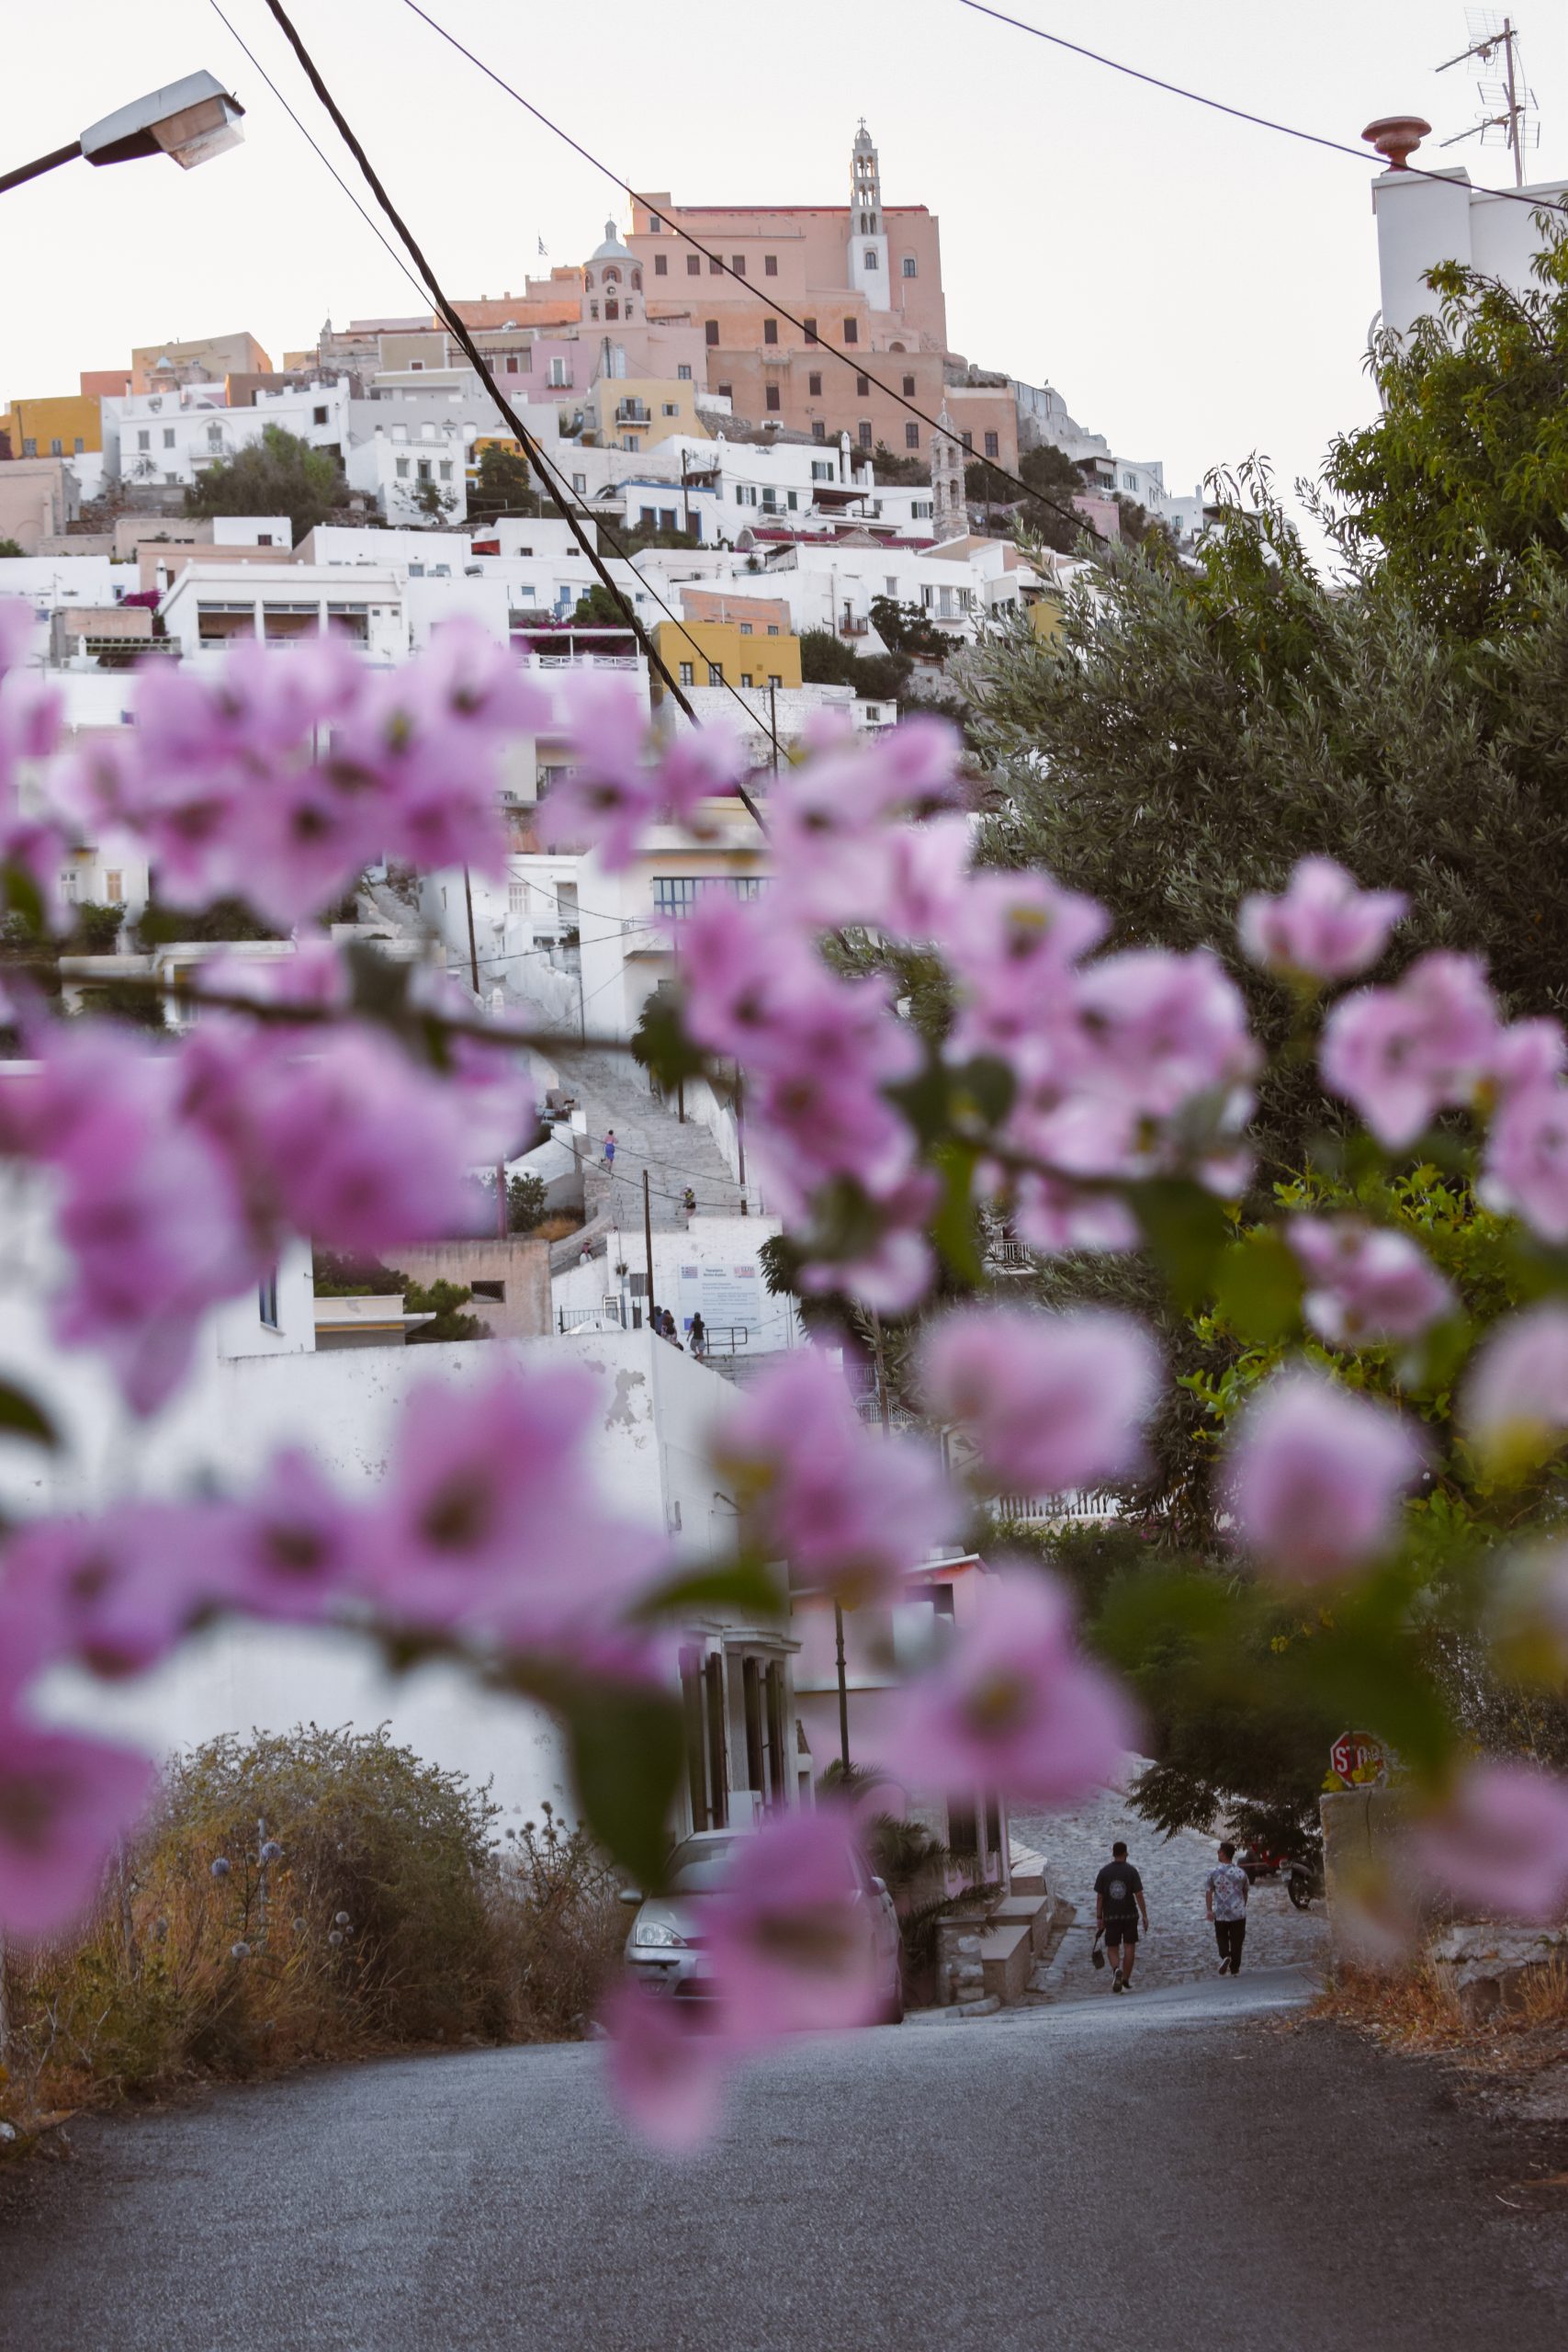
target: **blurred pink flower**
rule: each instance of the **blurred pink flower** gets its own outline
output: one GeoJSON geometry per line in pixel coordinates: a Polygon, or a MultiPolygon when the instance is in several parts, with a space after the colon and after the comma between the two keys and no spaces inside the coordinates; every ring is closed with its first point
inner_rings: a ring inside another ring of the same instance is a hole
{"type": "Polygon", "coordinates": [[[634,2128],[652,2144],[672,2154],[690,2152],[711,2138],[720,2119],[724,2075],[730,2054],[718,2041],[710,2022],[696,2016],[697,2004],[682,2002],[629,1979],[620,1980],[601,2006],[600,2018],[609,2035],[606,2061],[613,2095],[634,2128]]]}
{"type": "Polygon", "coordinates": [[[1070,1602],[1059,1583],[1032,1567],[997,1571],[984,1579],[976,1621],[953,1635],[940,1661],[891,1695],[883,1727],[873,1740],[875,1763],[912,1789],[954,1792],[998,1791],[1014,1801],[1050,1805],[1066,1804],[1114,1777],[1137,1736],[1136,1713],[1118,1685],[1074,1647],[1070,1602]]]}
{"type": "Polygon", "coordinates": [[[94,1517],[40,1520],[17,1528],[6,1544],[0,1596],[8,1609],[31,1617],[50,1657],[71,1658],[101,1679],[115,1679],[146,1671],[167,1657],[221,1595],[226,1526],[219,1505],[124,1498],[111,1510],[94,1517]]]}
{"type": "Polygon", "coordinates": [[[68,1927],[94,1900],[117,1842],[134,1824],[150,1792],[154,1770],[147,1757],[65,1732],[39,1728],[0,1711],[0,1928],[21,1939],[44,1937],[68,1927]]]}
{"type": "Polygon", "coordinates": [[[837,1804],[823,1803],[809,1810],[792,1810],[770,1815],[750,1834],[737,1842],[728,1877],[705,1905],[704,1928],[714,1974],[721,2037],[735,2049],[755,2046],[784,2033],[858,2026],[875,2017],[879,1996],[864,1869],[848,1813],[837,1804]]]}
{"type": "Polygon", "coordinates": [[[714,1460],[731,1487],[749,1538],[765,1555],[787,1557],[796,1584],[851,1600],[892,1590],[952,1531],[959,1508],[931,1450],[908,1440],[891,1441],[860,1425],[840,1369],[816,1349],[796,1349],[750,1385],[716,1428],[711,1442],[714,1460]]]}
{"type": "Polygon", "coordinates": [[[1337,1003],[1325,1023],[1318,1061],[1330,1090],[1348,1100],[1375,1136],[1392,1150],[1412,1144],[1439,1108],[1468,1105],[1491,1069],[1503,1035],[1483,964],[1474,958],[1439,951],[1423,956],[1389,989],[1364,989],[1337,1003]]]}
{"type": "Polygon", "coordinates": [[[1072,1251],[1123,1251],[1136,1248],[1140,1235],[1136,1219],[1122,1201],[1112,1193],[1074,1184],[1054,1175],[1025,1175],[1017,1179],[1012,1221],[1017,1238],[1031,1248],[1053,1256],[1072,1251]]]}
{"type": "Polygon", "coordinates": [[[1351,1348],[1412,1340],[1454,1306],[1453,1293],[1413,1239],[1392,1229],[1372,1227],[1353,1217],[1295,1216],[1287,1222],[1287,1238],[1309,1277],[1304,1306],[1307,1322],[1331,1345],[1351,1348]]]}
{"type": "Polygon", "coordinates": [[[1158,1355],[1145,1327],[1131,1317],[1105,1311],[1057,1316],[1026,1308],[974,1308],[950,1313],[931,1327],[919,1347],[919,1374],[928,1408],[941,1420],[955,1423],[977,1449],[990,1485],[1021,1495],[1044,1495],[1104,1486],[1133,1474],[1142,1454],[1142,1427],[1156,1401],[1159,1370],[1158,1355]]]}
{"type": "Polygon", "coordinates": [[[1418,1861],[1429,1876],[1458,1903],[1530,1921],[1557,1925],[1568,1911],[1568,1781],[1519,1762],[1484,1761],[1470,1767],[1462,1775],[1448,1807],[1418,1826],[1413,1837],[1418,1861]]]}
{"type": "Polygon", "coordinates": [[[1568,1431],[1568,1306],[1546,1303],[1512,1316],[1492,1329],[1467,1367],[1461,1399],[1461,1421],[1469,1441],[1485,1457],[1522,1461],[1552,1450],[1568,1431]]]}
{"type": "Polygon", "coordinates": [[[1505,1095],[1489,1133],[1480,1194],[1485,1204],[1495,1211],[1517,1213],[1542,1238],[1558,1244],[1568,1238],[1568,1085],[1556,1081],[1525,1086],[1505,1095]]]}
{"type": "Polygon", "coordinates": [[[1363,891],[1337,861],[1319,855],[1303,857],[1294,865],[1285,892],[1278,897],[1257,892],[1243,899],[1237,924],[1241,946],[1250,960],[1270,970],[1322,982],[1348,978],[1369,968],[1383,954],[1391,931],[1407,910],[1408,898],[1400,891],[1363,891]]]}
{"type": "Polygon", "coordinates": [[[342,1602],[355,1567],[363,1510],[342,1497],[307,1451],[292,1446],[276,1453],[248,1496],[225,1510],[220,1531],[220,1575],[214,1578],[215,1589],[228,1605],[257,1617],[285,1623],[308,1623],[321,1620],[342,1602]]]}
{"type": "Polygon", "coordinates": [[[660,804],[657,773],[650,762],[647,707],[630,684],[593,679],[577,685],[571,695],[568,729],[575,757],[571,774],[554,786],[536,811],[536,827],[545,845],[558,848],[581,844],[592,848],[606,870],[622,871],[637,856],[648,828],[657,820],[660,804]]]}
{"type": "Polygon", "coordinates": [[[1205,949],[1182,956],[1160,949],[1134,949],[1104,957],[1079,973],[1075,987],[1076,1015],[1086,1046],[1085,1082],[1095,1091],[1125,1100],[1145,1116],[1167,1117],[1197,1096],[1228,1092],[1250,1080],[1261,1057],[1247,1029],[1245,1002],[1216,958],[1205,949]]]}
{"type": "Polygon", "coordinates": [[[1227,1487],[1238,1539],[1272,1575],[1293,1582],[1318,1583],[1347,1577],[1390,1549],[1397,1533],[1401,1493],[1422,1469],[1422,1453],[1409,1428],[1395,1413],[1313,1373],[1292,1369],[1273,1376],[1247,1408],[1229,1452],[1227,1487]]]}

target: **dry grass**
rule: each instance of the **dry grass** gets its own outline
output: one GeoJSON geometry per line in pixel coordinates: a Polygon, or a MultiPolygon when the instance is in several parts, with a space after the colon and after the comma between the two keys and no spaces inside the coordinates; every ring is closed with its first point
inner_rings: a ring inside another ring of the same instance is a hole
{"type": "Polygon", "coordinates": [[[1568,2049],[1568,1966],[1560,1961],[1535,1969],[1522,1978],[1510,2006],[1480,2018],[1465,2013],[1449,1969],[1420,1961],[1396,1972],[1339,1968],[1309,2014],[1309,2019],[1342,2023],[1387,2047],[1408,2054],[1443,2056],[1477,2070],[1528,2074],[1558,2062],[1568,2049]]]}
{"type": "Polygon", "coordinates": [[[529,1238],[554,1243],[582,1228],[583,1219],[580,1215],[563,1213],[547,1216],[533,1228],[529,1238]]]}

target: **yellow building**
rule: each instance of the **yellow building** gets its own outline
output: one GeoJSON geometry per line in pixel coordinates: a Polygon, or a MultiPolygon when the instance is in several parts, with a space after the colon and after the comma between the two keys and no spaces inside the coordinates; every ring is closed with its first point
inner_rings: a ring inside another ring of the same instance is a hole
{"type": "MultiPolygon", "coordinates": [[[[740,688],[798,688],[803,683],[799,636],[784,631],[770,634],[763,623],[696,621],[682,623],[667,620],[659,623],[652,631],[660,657],[682,686],[732,685],[740,688]]],[[[660,699],[663,690],[657,674],[649,680],[653,699],[660,699]]]]}
{"type": "Polygon", "coordinates": [[[1059,593],[1048,589],[1029,605],[1030,623],[1035,636],[1043,643],[1052,643],[1061,635],[1065,611],[1064,600],[1059,593]]]}
{"type": "Polygon", "coordinates": [[[13,401],[9,410],[0,414],[0,431],[9,435],[12,458],[69,457],[102,450],[101,408],[98,399],[76,394],[13,401]]]}
{"type": "Polygon", "coordinates": [[[711,437],[696,409],[697,386],[694,380],[601,377],[592,388],[585,404],[592,419],[592,428],[600,445],[635,452],[646,449],[674,435],[704,438],[711,437]]]}

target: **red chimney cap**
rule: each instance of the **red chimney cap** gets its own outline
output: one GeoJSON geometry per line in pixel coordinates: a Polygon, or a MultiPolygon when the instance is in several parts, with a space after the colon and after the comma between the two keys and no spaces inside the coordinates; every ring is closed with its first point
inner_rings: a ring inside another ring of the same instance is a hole
{"type": "Polygon", "coordinates": [[[1407,115],[1377,119],[1365,128],[1360,136],[1387,159],[1390,170],[1407,169],[1407,158],[1431,131],[1431,124],[1419,117],[1407,115]]]}

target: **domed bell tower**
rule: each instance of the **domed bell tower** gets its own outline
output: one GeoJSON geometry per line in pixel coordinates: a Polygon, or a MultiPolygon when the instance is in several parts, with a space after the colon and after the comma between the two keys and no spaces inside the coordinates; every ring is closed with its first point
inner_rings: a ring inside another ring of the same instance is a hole
{"type": "Polygon", "coordinates": [[[879,162],[876,149],[863,118],[852,149],[848,245],[850,285],[865,295],[871,309],[886,311],[892,308],[889,250],[881,195],[879,162]]]}

